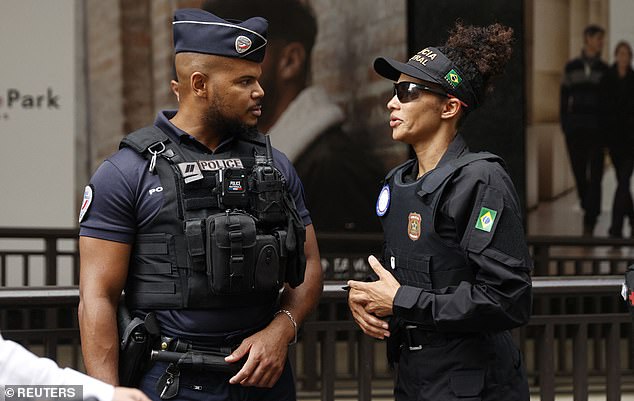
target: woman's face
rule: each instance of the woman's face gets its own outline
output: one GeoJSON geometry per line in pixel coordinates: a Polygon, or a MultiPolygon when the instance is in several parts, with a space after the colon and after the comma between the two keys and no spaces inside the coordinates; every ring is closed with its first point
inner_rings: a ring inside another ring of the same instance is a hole
{"type": "Polygon", "coordinates": [[[616,49],[615,56],[615,60],[617,64],[618,65],[622,67],[629,66],[631,65],[632,57],[632,56],[629,49],[625,46],[620,46],[616,49]]]}
{"type": "MultiPolygon", "coordinates": [[[[410,85],[408,94],[414,97],[418,94],[418,97],[412,100],[405,99],[401,99],[395,94],[387,104],[387,107],[390,111],[390,126],[392,129],[392,139],[412,145],[416,143],[432,137],[439,129],[441,122],[441,114],[443,102],[447,99],[437,94],[414,85],[410,85]]],[[[443,91],[431,84],[404,74],[399,77],[398,83],[405,82],[410,82],[428,87],[434,90],[443,91]]]]}

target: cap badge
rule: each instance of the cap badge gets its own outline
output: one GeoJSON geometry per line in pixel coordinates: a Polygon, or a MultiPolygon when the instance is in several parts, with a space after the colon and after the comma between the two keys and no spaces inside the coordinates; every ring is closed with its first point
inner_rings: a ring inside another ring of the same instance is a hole
{"type": "Polygon", "coordinates": [[[455,88],[461,84],[462,80],[462,79],[457,72],[453,69],[451,69],[444,77],[447,82],[454,88],[455,88]]]}
{"type": "Polygon", "coordinates": [[[408,235],[411,240],[414,241],[418,240],[420,238],[421,230],[421,221],[422,219],[420,213],[410,212],[408,218],[408,235]]]}
{"type": "Polygon", "coordinates": [[[236,38],[235,43],[235,48],[237,52],[241,54],[245,52],[250,49],[252,45],[252,41],[248,37],[244,36],[241,35],[236,38]]]}

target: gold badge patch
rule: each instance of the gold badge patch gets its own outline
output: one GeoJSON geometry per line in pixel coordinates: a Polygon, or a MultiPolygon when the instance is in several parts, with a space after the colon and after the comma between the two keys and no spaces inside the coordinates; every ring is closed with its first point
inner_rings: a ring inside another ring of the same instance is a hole
{"type": "Polygon", "coordinates": [[[411,240],[415,241],[419,239],[421,232],[421,215],[418,213],[411,212],[408,217],[408,235],[411,240]]]}

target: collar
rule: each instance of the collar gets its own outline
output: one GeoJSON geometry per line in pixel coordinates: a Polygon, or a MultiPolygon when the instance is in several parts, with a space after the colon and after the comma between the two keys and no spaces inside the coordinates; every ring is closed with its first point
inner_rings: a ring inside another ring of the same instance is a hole
{"type": "Polygon", "coordinates": [[[182,143],[192,144],[201,150],[207,153],[216,153],[224,150],[225,147],[233,143],[235,137],[229,137],[223,140],[216,149],[215,151],[210,150],[209,148],[200,142],[194,137],[177,127],[170,121],[176,114],[178,110],[163,110],[158,112],[155,120],[154,125],[163,131],[173,141],[178,144],[184,144],[182,143]]]}
{"type": "MultiPolygon", "coordinates": [[[[456,134],[443,155],[434,169],[427,172],[421,179],[422,179],[427,175],[441,168],[445,165],[456,159],[465,153],[469,151],[468,147],[462,135],[456,134]]],[[[419,169],[417,160],[413,159],[412,167],[406,168],[402,177],[403,182],[413,182],[417,180],[418,171],[419,169]]]]}

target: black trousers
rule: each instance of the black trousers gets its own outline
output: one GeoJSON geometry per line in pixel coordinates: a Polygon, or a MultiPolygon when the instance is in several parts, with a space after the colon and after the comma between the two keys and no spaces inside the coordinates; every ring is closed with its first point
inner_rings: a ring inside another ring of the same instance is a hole
{"type": "Polygon", "coordinates": [[[434,343],[413,351],[403,350],[398,363],[395,390],[395,401],[454,401],[458,400],[473,401],[530,401],[529,389],[520,351],[513,342],[509,332],[447,340],[445,343],[434,343]]]}
{"type": "Polygon", "coordinates": [[[622,237],[622,232],[624,219],[627,215],[630,221],[631,226],[634,222],[634,208],[630,186],[631,177],[634,170],[634,158],[633,147],[623,144],[611,144],[609,147],[610,156],[613,163],[617,180],[617,185],[614,196],[612,210],[611,225],[609,230],[609,234],[616,237],[622,237]]]}
{"type": "Polygon", "coordinates": [[[567,148],[572,169],[576,184],[577,191],[581,206],[584,210],[584,226],[589,227],[594,227],[601,210],[601,184],[604,168],[604,149],[602,135],[598,130],[576,129],[565,132],[567,148]]]}

